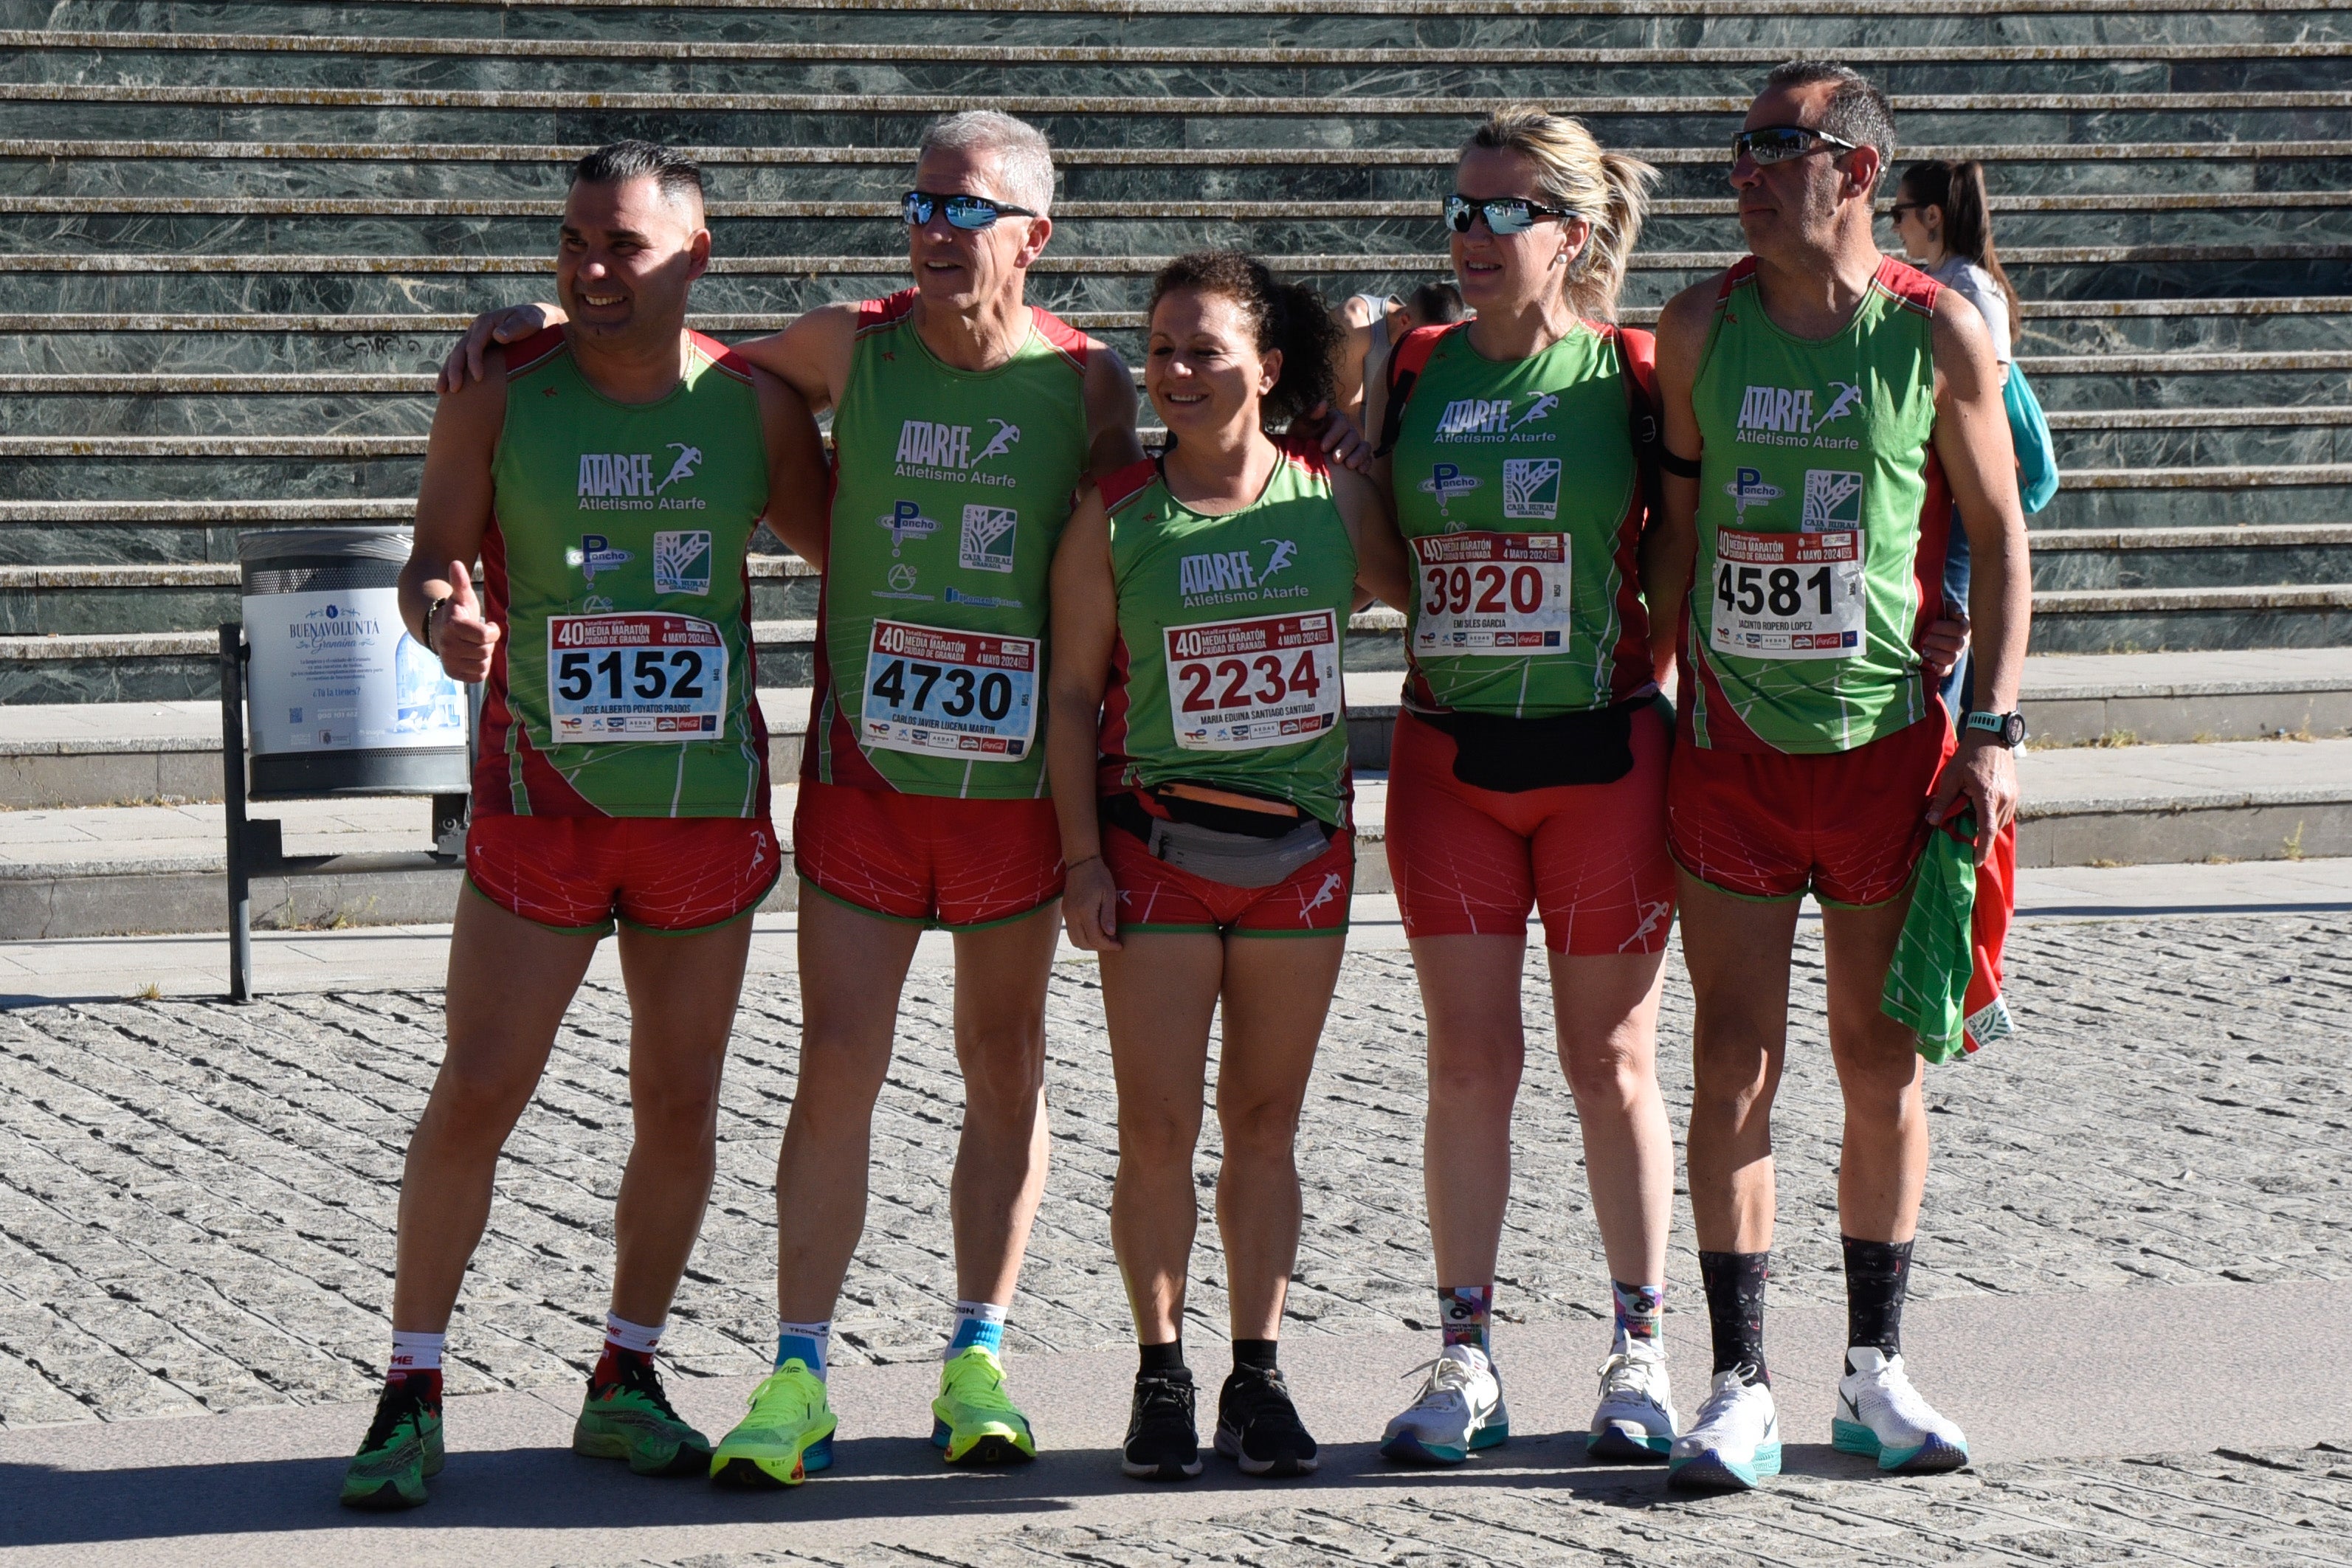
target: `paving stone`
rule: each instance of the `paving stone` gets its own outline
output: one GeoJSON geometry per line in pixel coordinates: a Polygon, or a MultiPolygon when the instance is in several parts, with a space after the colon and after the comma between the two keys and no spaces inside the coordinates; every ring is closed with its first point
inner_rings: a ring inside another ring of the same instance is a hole
{"type": "MultiPolygon", "coordinates": [[[[368,1398],[383,1353],[401,1156],[441,1050],[440,993],[425,989],[280,996],[244,1008],[185,999],[59,1005],[0,1012],[0,1423],[11,1425],[368,1398]]],[[[2342,1155],[2352,1115],[2341,1044],[2352,1024],[2352,919],[2244,915],[2021,925],[2012,946],[2011,996],[2021,1033],[1927,1080],[1936,1151],[1912,1289],[1922,1299],[2219,1281],[2352,1278],[2352,1176],[2342,1155]]],[[[489,1226],[450,1335],[452,1392],[568,1384],[593,1357],[612,1268],[611,1206],[627,1142],[625,996],[601,983],[583,989],[539,1095],[509,1145],[489,1226]]],[[[1410,956],[1367,951],[1347,960],[1299,1137],[1308,1219],[1290,1304],[1293,1334],[1430,1327],[1433,1312],[1419,1167],[1423,1038],[1410,956]]],[[[868,1230],[836,1317],[843,1362],[901,1362],[935,1356],[951,1314],[947,1182],[961,1099],[944,977],[919,974],[904,998],[899,1051],[877,1113],[868,1230]]],[[[756,1371],[772,1329],[774,1154],[793,1095],[800,1004],[791,977],[756,979],[745,998],[721,1103],[719,1177],[666,1351],[686,1376],[756,1371]]],[[[1060,967],[1048,1004],[1053,1169],[1008,1334],[1014,1354],[1123,1343],[1129,1324],[1107,1234],[1117,1127],[1094,968],[1060,967]]],[[[1498,1310],[1505,1322],[1605,1322],[1610,1303],[1570,1100],[1546,1050],[1531,1049],[1513,1140],[1518,1195],[1507,1221],[1498,1310]]],[[[1782,1207],[1772,1299],[1834,1303],[1843,1293],[1833,1209],[1839,1113],[1821,1028],[1821,946],[1810,931],[1797,953],[1791,1049],[1777,1134],[1782,1207]]],[[[1218,1141],[1211,1117],[1198,1164],[1205,1207],[1186,1316],[1198,1342],[1224,1336],[1223,1261],[1205,1210],[1218,1141]]],[[[1688,988],[1670,958],[1660,1070],[1678,1127],[1690,1097],[1688,988]]],[[[1676,1311],[1698,1309],[1686,1204],[1668,1265],[1676,1311]]],[[[1530,1033],[1542,1040],[1549,985],[1539,962],[1526,972],[1530,1033]]]]}

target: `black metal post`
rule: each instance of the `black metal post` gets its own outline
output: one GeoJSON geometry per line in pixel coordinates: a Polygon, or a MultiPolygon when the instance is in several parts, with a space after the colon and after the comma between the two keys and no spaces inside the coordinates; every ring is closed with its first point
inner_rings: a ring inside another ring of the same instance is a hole
{"type": "Polygon", "coordinates": [[[229,998],[234,1004],[250,1001],[252,993],[249,877],[247,857],[246,779],[246,740],[243,705],[243,654],[241,622],[219,625],[219,642],[229,947],[229,998]]]}

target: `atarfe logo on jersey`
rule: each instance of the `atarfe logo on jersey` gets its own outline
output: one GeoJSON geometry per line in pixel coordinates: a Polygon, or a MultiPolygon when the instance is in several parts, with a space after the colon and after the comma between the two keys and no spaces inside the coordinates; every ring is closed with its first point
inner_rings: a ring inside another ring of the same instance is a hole
{"type": "Polygon", "coordinates": [[[700,448],[683,443],[670,443],[667,447],[676,455],[660,482],[654,481],[655,455],[648,453],[583,453],[579,455],[576,494],[578,509],[592,511],[705,510],[708,502],[699,497],[666,494],[671,486],[693,478],[705,455],[700,448]]]}
{"type": "Polygon", "coordinates": [[[1549,429],[1530,430],[1527,427],[1542,423],[1559,406],[1559,396],[1547,392],[1530,394],[1526,404],[1514,418],[1515,398],[1484,399],[1459,399],[1449,402],[1440,417],[1433,438],[1439,443],[1554,441],[1558,436],[1549,429]]]}
{"type": "Polygon", "coordinates": [[[1859,435],[1823,434],[1830,425],[1863,412],[1861,389],[1855,384],[1831,380],[1829,399],[1818,400],[1814,390],[1758,385],[1746,387],[1736,427],[1737,441],[1773,445],[1854,450],[1861,448],[1859,435]]]}
{"type": "Polygon", "coordinates": [[[1179,564],[1179,592],[1186,608],[1248,599],[1286,599],[1305,596],[1309,591],[1305,584],[1273,585],[1272,580],[1295,564],[1298,551],[1294,540],[1267,538],[1258,541],[1268,550],[1264,569],[1255,569],[1253,552],[1248,549],[1203,553],[1181,557],[1179,564]]]}
{"type": "Polygon", "coordinates": [[[1021,427],[1006,420],[990,418],[991,433],[975,446],[973,426],[914,420],[904,421],[895,459],[897,476],[1009,486],[1018,484],[1013,475],[982,470],[980,466],[993,458],[1008,455],[1022,437],[1021,427]]]}

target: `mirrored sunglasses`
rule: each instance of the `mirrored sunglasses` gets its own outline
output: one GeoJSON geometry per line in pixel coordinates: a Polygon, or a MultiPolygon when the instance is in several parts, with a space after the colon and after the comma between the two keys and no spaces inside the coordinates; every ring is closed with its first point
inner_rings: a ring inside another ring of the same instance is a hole
{"type": "Polygon", "coordinates": [[[1031,217],[1040,215],[1028,209],[971,194],[942,194],[910,190],[903,196],[903,219],[910,226],[927,225],[942,207],[950,225],[966,231],[985,229],[1005,216],[1031,217]]]}
{"type": "Polygon", "coordinates": [[[1444,220],[1452,232],[1467,234],[1476,217],[1483,215],[1492,235],[1505,236],[1524,233],[1543,218],[1569,219],[1579,215],[1570,209],[1549,207],[1527,198],[1516,197],[1474,200],[1457,193],[1448,196],[1444,210],[1444,220]]]}

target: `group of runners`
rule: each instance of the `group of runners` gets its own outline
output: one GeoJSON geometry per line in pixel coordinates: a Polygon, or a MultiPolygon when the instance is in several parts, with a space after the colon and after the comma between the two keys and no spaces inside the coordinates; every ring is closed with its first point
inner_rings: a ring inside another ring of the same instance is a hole
{"type": "Polygon", "coordinates": [[[1344,681],[1349,615],[1376,599],[1405,612],[1409,665],[1392,748],[1385,844],[1425,1004],[1430,1062],[1424,1174],[1443,1344],[1381,1450],[1399,1462],[1456,1464],[1510,1435],[1490,1324],[1524,1042],[1520,980],[1529,911],[1538,914],[1616,1309],[1589,1443],[1595,1456],[1664,1462],[1680,1486],[1749,1488],[1780,1463],[1762,1322],[1774,1210],[1770,1128],[1800,897],[1823,907],[1830,1048],[1845,1099],[1839,1199],[1852,1314],[1832,1440],[1894,1470],[1957,1467],[1967,1444],[1906,1378],[1898,1330],[1928,1150],[1915,1037],[1878,1005],[1922,846],[1967,815],[1984,850],[2014,810],[2013,713],[2027,625],[2025,549],[1992,346],[1974,308],[1875,247],[1873,202],[1894,141],[1885,99],[1843,67],[1777,69],[1748,112],[1730,172],[1753,256],[1670,302],[1653,338],[1612,322],[1654,171],[1536,110],[1497,115],[1465,144],[1444,210],[1466,319],[1404,329],[1363,385],[1363,427],[1326,412],[1348,360],[1343,334],[1313,295],[1231,251],[1179,257],[1153,283],[1143,381],[1167,447],[1146,458],[1130,371],[1107,345],[1024,300],[1024,277],[1053,233],[1050,150],[1033,127],[984,110],[935,124],[903,202],[914,285],[729,349],[686,329],[689,287],[710,262],[698,171],[668,149],[625,141],[582,161],[566,203],[552,306],[486,316],[446,367],[402,597],[412,634],[486,695],[464,894],[451,946],[447,1052],[409,1152],[401,1197],[390,1375],[341,1497],[355,1507],[414,1507],[442,1464],[442,1337],[489,1209],[494,1167],[599,938],[615,928],[630,1005],[633,1146],[619,1191],[612,1305],[574,1445],[642,1472],[787,1486],[831,1464],[830,1319],[864,1225],[871,1128],[905,975],[927,925],[954,933],[955,1045],[967,1094],[950,1192],[956,1288],[932,1433],[949,1464],[1030,1458],[1037,1441],[1004,1385],[1004,1320],[1047,1174],[1044,1003],[1058,935],[1098,954],[1120,1139],[1110,1227],[1140,1346],[1124,1469],[1164,1480],[1202,1471],[1194,1382],[1181,1343],[1211,1025],[1222,1006],[1217,1197],[1233,1321],[1213,1445],[1253,1475],[1301,1475],[1318,1461],[1276,1356],[1302,1220],[1294,1134],[1345,942],[1355,856],[1344,681]],[[795,1095],[778,1164],[777,1351],[740,1423],[712,1443],[669,1406],[654,1358],[711,1186],[719,1079],[756,907],[782,871],[753,671],[746,550],[761,520],[824,573],[814,693],[793,829],[803,1027],[795,1095]],[[1715,1365],[1692,1419],[1677,1415],[1661,1341],[1674,1150],[1654,1064],[1664,948],[1678,909],[1696,1008],[1688,1166],[1715,1365]],[[1954,511],[1972,543],[1976,711],[1948,715],[1935,686],[1953,643],[1937,591],[1954,511]]]}

